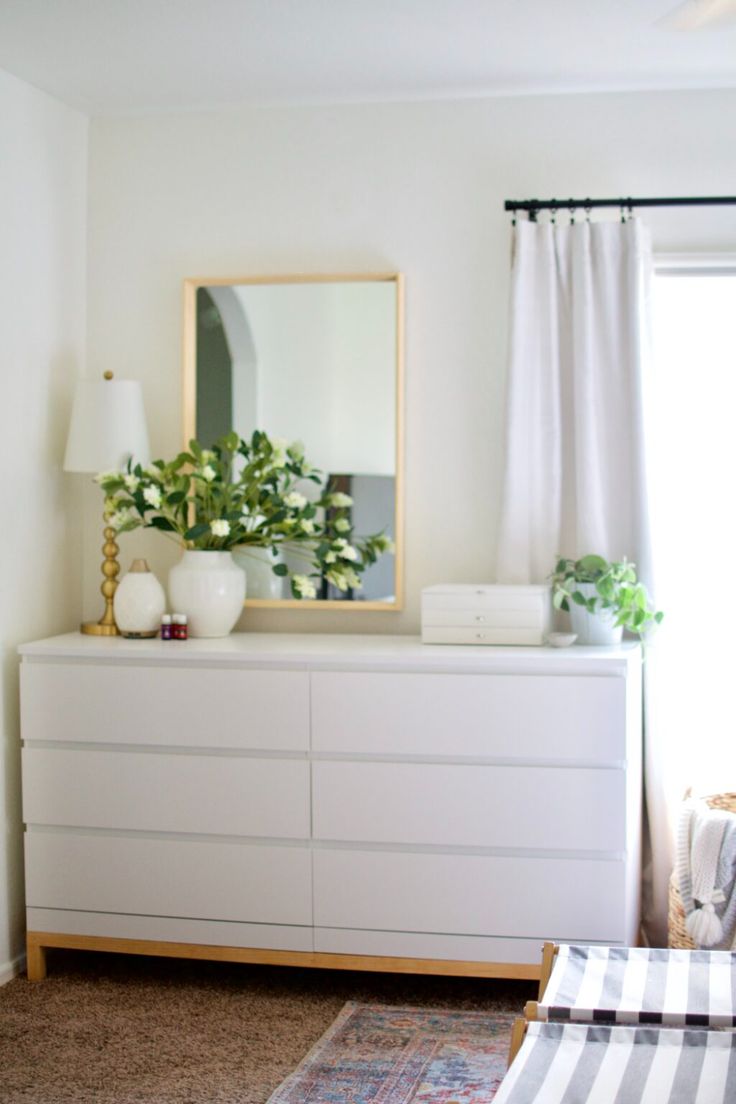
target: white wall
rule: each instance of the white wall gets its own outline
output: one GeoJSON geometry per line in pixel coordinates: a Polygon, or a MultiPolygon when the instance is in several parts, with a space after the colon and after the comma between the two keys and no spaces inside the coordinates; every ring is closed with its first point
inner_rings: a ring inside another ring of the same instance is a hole
{"type": "MultiPolygon", "coordinates": [[[[406,609],[402,615],[249,611],[240,626],[253,629],[412,632],[418,628],[420,588],[433,582],[491,580],[499,489],[510,223],[501,206],[506,197],[724,194],[736,181],[736,91],[497,99],[444,103],[288,107],[96,120],[91,131],[89,271],[89,362],[143,380],[155,454],[171,455],[180,445],[181,280],[186,276],[268,274],[307,272],[403,271],[406,278],[406,609]]],[[[646,214],[659,249],[736,249],[736,209],[664,210],[646,214]]],[[[124,567],[142,542],[161,576],[175,553],[159,536],[122,538],[124,567]]],[[[96,578],[84,581],[89,616],[95,611],[96,578]]]]}
{"type": "Polygon", "coordinates": [[[3,468],[0,492],[3,529],[0,544],[0,608],[2,757],[0,761],[0,982],[6,980],[22,952],[24,927],[20,791],[17,644],[72,628],[80,613],[81,583],[78,490],[60,468],[75,376],[81,371],[84,337],[87,138],[87,119],[0,70],[0,146],[3,162],[0,177],[0,298],[3,305],[0,344],[2,391],[0,414],[3,468]]]}

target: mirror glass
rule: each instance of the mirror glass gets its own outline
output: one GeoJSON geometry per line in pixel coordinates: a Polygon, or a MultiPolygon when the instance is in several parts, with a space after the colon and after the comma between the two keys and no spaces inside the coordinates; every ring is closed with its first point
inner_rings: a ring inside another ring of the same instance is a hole
{"type": "MultiPolygon", "coordinates": [[[[287,581],[257,567],[255,556],[268,560],[267,550],[249,550],[242,562],[248,576],[246,604],[290,603],[301,608],[340,602],[356,609],[399,608],[401,600],[400,451],[401,417],[400,276],[394,275],[187,280],[185,287],[185,442],[195,436],[205,447],[232,429],[246,439],[258,428],[272,437],[301,442],[307,461],[327,475],[332,489],[351,496],[350,518],[356,538],[384,531],[395,543],[397,551],[383,555],[363,573],[361,589],[340,592],[322,579],[317,601],[294,601],[287,581]]],[[[293,570],[304,570],[303,561],[291,563],[288,550],[283,557],[293,570]]]]}

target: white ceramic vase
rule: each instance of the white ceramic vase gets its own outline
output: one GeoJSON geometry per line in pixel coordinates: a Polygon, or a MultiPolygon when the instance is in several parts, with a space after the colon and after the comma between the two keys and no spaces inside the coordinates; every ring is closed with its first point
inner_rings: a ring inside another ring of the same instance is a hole
{"type": "Polygon", "coordinates": [[[150,570],[145,559],[135,559],[130,569],[117,586],[113,599],[113,611],[116,624],[122,636],[148,638],[157,636],[159,630],[162,616],[166,607],[165,590],[150,570]]]}
{"type": "MultiPolygon", "coordinates": [[[[622,639],[623,627],[614,625],[616,618],[612,611],[601,609],[592,614],[584,607],[569,601],[572,631],[577,634],[577,644],[584,645],[612,645],[620,643],[622,639]]],[[[579,590],[586,598],[595,597],[598,593],[594,583],[577,583],[574,589],[579,590]]]]}
{"type": "Polygon", "coordinates": [[[189,635],[193,637],[223,637],[230,633],[242,611],[246,590],[246,573],[234,562],[230,551],[189,550],[184,552],[181,561],[171,569],[169,576],[169,595],[172,611],[187,614],[189,635]]]}
{"type": "Polygon", "coordinates": [[[247,578],[248,599],[260,599],[275,600],[284,598],[284,577],[275,575],[272,567],[284,561],[278,552],[274,555],[270,548],[255,547],[251,545],[243,545],[233,548],[232,553],[235,563],[245,571],[247,578]]]}

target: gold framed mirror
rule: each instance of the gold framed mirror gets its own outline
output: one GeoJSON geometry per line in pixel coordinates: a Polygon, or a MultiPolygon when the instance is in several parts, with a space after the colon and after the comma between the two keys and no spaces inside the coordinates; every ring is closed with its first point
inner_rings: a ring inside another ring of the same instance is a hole
{"type": "Polygon", "coordinates": [[[384,554],[362,574],[362,587],[340,592],[321,579],[317,599],[290,598],[286,582],[253,557],[243,562],[248,580],[246,606],[307,609],[400,610],[403,599],[403,280],[400,273],[189,278],[184,281],[183,425],[185,447],[193,437],[206,447],[232,429],[247,440],[258,429],[274,438],[300,442],[310,463],[324,473],[330,487],[351,497],[350,518],[356,537],[383,531],[393,542],[395,550],[384,554]]]}

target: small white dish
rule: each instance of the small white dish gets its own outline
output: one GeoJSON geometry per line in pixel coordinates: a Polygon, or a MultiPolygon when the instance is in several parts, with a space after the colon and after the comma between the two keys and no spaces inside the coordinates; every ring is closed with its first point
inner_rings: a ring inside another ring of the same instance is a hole
{"type": "Polygon", "coordinates": [[[577,639],[577,634],[570,632],[550,632],[546,638],[547,642],[550,646],[559,648],[573,645],[577,639]]]}

